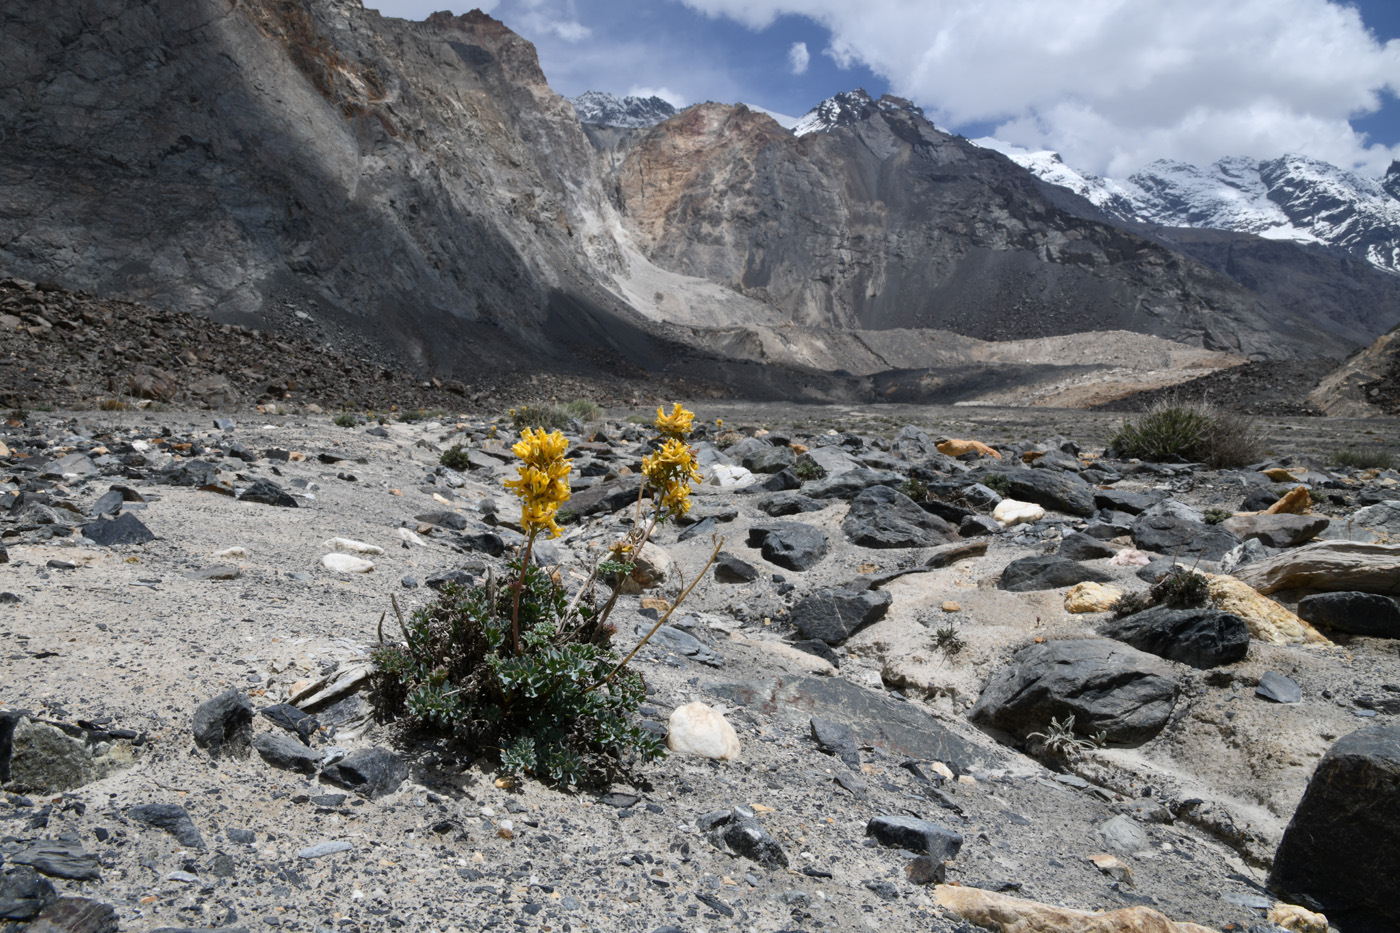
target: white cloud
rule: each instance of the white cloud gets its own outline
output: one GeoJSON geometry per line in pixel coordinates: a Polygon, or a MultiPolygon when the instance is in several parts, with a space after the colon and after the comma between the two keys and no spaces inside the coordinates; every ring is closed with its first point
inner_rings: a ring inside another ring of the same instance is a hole
{"type": "Polygon", "coordinates": [[[633,86],[627,91],[625,96],[647,98],[655,96],[670,104],[675,108],[680,109],[686,106],[688,102],[684,96],[673,91],[666,87],[633,86]]]}
{"type": "Polygon", "coordinates": [[[1056,148],[1075,168],[1119,176],[1158,156],[1208,163],[1224,155],[1244,154],[1265,158],[1296,151],[1377,175],[1399,151],[1372,144],[1352,129],[1348,119],[1377,110],[1384,95],[1400,92],[1400,40],[1381,44],[1368,32],[1356,8],[1325,0],[867,0],[681,0],[690,8],[762,30],[783,14],[804,15],[831,30],[831,40],[824,52],[839,65],[863,64],[888,80],[893,91],[922,105],[942,125],[997,124],[996,135],[1031,149],[1056,148]]]}
{"type": "Polygon", "coordinates": [[[796,75],[804,74],[807,70],[810,59],[810,54],[805,42],[798,41],[793,43],[788,52],[788,57],[792,73],[796,75]]]}

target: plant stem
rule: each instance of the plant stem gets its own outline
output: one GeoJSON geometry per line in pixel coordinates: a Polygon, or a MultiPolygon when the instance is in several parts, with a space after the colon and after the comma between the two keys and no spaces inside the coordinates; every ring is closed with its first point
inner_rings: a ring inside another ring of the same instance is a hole
{"type": "Polygon", "coordinates": [[[521,594],[532,555],[533,545],[537,532],[532,532],[528,539],[523,555],[522,564],[519,575],[512,585],[514,589],[511,622],[513,653],[518,656],[520,652],[520,644],[518,624],[518,618],[521,594]]]}

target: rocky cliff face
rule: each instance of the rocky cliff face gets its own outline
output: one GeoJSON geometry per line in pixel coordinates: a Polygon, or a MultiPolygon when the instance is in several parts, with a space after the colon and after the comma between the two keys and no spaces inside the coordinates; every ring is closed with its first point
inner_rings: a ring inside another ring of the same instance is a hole
{"type": "Polygon", "coordinates": [[[1087,205],[1066,205],[1003,156],[938,131],[913,108],[865,99],[862,106],[830,108],[837,118],[798,138],[746,108],[701,104],[635,138],[613,172],[619,207],[649,258],[666,269],[719,282],[777,308],[798,325],[839,329],[941,328],[984,339],[1024,339],[1098,330],[1125,329],[1256,356],[1338,354],[1384,328],[1380,322],[1400,309],[1393,289],[1381,307],[1359,312],[1367,321],[1336,321],[1245,287],[1167,244],[1107,223],[1087,205]]]}
{"type": "Polygon", "coordinates": [[[611,211],[595,173],[577,171],[593,154],[567,101],[548,90],[531,45],[489,17],[435,15],[423,24],[386,19],[350,0],[146,0],[127,4],[35,2],[5,10],[0,151],[0,264],[11,274],[128,296],[262,327],[312,320],[326,342],[383,345],[427,370],[443,372],[509,362],[588,321],[630,313],[595,281],[617,257],[599,217],[611,211]]]}

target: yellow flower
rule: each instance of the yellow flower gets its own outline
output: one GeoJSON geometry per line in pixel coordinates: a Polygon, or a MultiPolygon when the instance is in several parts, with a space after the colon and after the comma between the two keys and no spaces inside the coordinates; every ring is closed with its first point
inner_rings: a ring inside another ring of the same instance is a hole
{"type": "Polygon", "coordinates": [[[674,517],[686,514],[690,507],[690,482],[699,482],[702,478],[692,449],[682,441],[673,438],[666,440],[660,450],[643,458],[642,470],[651,485],[659,514],[663,517],[674,517]]]}
{"type": "Polygon", "coordinates": [[[547,531],[550,537],[558,537],[562,532],[555,520],[560,505],[571,497],[567,476],[571,470],[571,461],[563,457],[569,443],[562,433],[557,431],[548,434],[542,429],[525,428],[521,441],[512,447],[512,452],[524,462],[518,469],[519,479],[505,481],[505,487],[512,490],[522,501],[521,525],[529,537],[540,531],[547,531]]]}
{"type": "Polygon", "coordinates": [[[694,414],[682,407],[679,403],[675,403],[672,412],[668,417],[659,406],[654,424],[662,436],[679,440],[687,436],[691,433],[694,414]]]}

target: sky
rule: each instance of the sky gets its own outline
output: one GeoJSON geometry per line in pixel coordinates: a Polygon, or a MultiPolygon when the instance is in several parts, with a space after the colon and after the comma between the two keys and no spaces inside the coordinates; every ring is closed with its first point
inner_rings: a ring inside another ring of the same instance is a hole
{"type": "MultiPolygon", "coordinates": [[[[991,136],[1032,150],[1053,149],[1077,170],[1120,178],[1160,157],[1207,165],[1224,156],[1274,157],[1298,152],[1375,177],[1400,153],[1400,2],[1393,0],[811,0],[481,0],[477,5],[535,44],[550,87],[569,97],[587,90],[659,96],[678,106],[709,100],[748,103],[796,118],[833,93],[858,87],[909,98],[937,124],[970,137],[991,136]]],[[[363,0],[386,15],[420,20],[438,9],[466,12],[450,0],[363,0]]]]}

